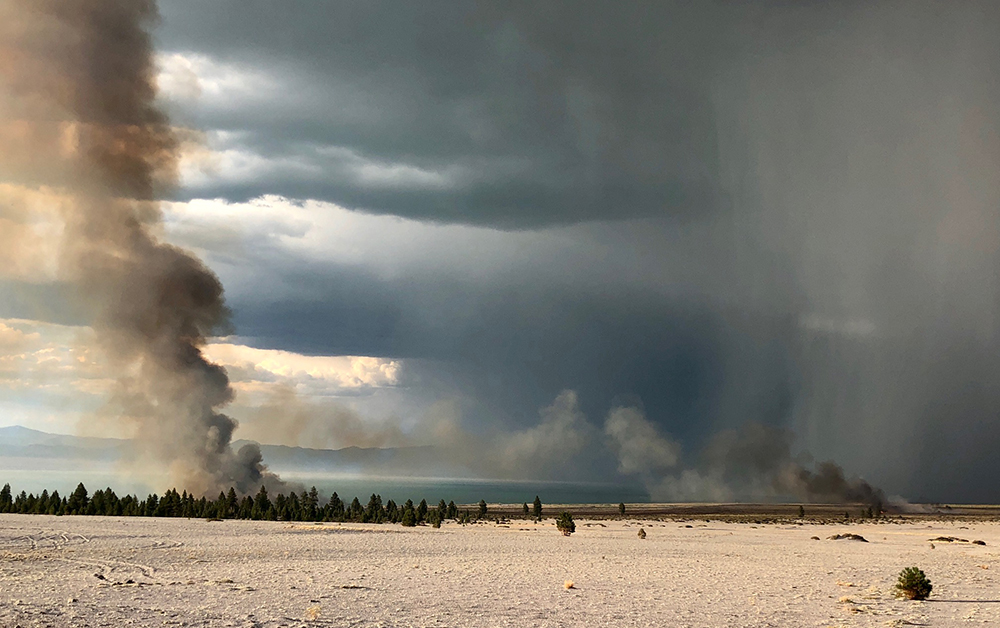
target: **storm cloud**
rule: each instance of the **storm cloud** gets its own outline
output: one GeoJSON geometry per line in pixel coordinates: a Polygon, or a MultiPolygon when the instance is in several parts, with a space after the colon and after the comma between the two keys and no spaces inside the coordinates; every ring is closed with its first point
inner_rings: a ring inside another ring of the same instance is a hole
{"type": "MultiPolygon", "coordinates": [[[[539,411],[569,389],[603,460],[597,472],[570,458],[580,474],[636,473],[638,461],[689,482],[674,492],[697,498],[713,495],[711,466],[692,452],[713,451],[724,434],[761,434],[822,479],[823,470],[792,455],[802,450],[843,465],[845,482],[856,476],[911,499],[995,501],[1000,400],[998,320],[1000,221],[998,79],[1000,10],[990,2],[746,3],[465,3],[347,2],[328,4],[164,0],[156,39],[163,104],[176,121],[203,130],[206,149],[184,154],[174,203],[164,206],[167,239],[198,251],[225,283],[237,335],[256,347],[319,355],[360,355],[401,361],[396,413],[413,425],[438,399],[454,403],[465,434],[522,433],[540,424],[539,411]],[[614,408],[636,408],[667,442],[644,450],[620,428],[638,423],[623,413],[607,435],[603,421],[614,408]]],[[[725,481],[727,494],[797,494],[768,482],[742,488],[725,481]]],[[[25,300],[1,285],[13,316],[26,316],[25,300]]],[[[21,271],[5,281],[46,283],[44,273],[21,271]]]]}

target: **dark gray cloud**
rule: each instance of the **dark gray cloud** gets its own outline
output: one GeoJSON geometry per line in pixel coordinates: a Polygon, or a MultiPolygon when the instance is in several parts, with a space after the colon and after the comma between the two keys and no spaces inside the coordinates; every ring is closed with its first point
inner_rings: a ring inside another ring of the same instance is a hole
{"type": "MultiPolygon", "coordinates": [[[[997,9],[991,4],[880,3],[826,5],[669,3],[623,11],[611,4],[454,10],[431,5],[366,5],[308,14],[245,11],[232,23],[222,3],[209,10],[167,4],[163,48],[201,52],[234,65],[284,69],[303,93],[227,119],[250,149],[313,160],[316,145],[344,147],[363,159],[450,174],[440,188],[403,183],[388,191],[341,174],[331,161],[331,177],[264,178],[217,191],[235,198],[266,192],[315,197],[372,212],[519,228],[598,219],[593,225],[556,234],[574,245],[553,252],[512,244],[509,255],[526,258],[512,269],[475,273],[429,263],[401,264],[389,275],[375,266],[287,260],[279,274],[294,295],[274,303],[234,294],[237,327],[265,344],[316,352],[364,352],[425,360],[424,384],[464,390],[483,421],[531,422],[560,389],[576,389],[584,413],[596,422],[613,406],[641,400],[649,419],[694,452],[720,429],[736,429],[748,421],[790,427],[817,459],[835,458],[891,491],[932,498],[1000,499],[981,479],[996,472],[988,450],[997,442],[997,269],[1000,144],[997,138],[997,9]]],[[[207,122],[231,112],[200,111],[207,122]]],[[[453,257],[475,261],[475,251],[453,257]]]]}
{"type": "MultiPolygon", "coordinates": [[[[176,118],[203,129],[217,154],[204,174],[189,174],[182,197],[242,200],[268,194],[325,201],[379,216],[347,216],[328,204],[246,207],[217,223],[167,216],[171,239],[202,251],[227,287],[236,331],[260,346],[320,354],[358,354],[405,358],[406,387],[424,399],[455,396],[470,427],[500,425],[527,430],[564,390],[575,390],[580,411],[599,433],[609,410],[636,407],[678,450],[678,467],[738,476],[732,463],[710,465],[693,455],[753,421],[788,461],[806,449],[818,460],[834,459],[886,490],[916,498],[995,501],[1000,401],[999,369],[1000,125],[1000,10],[990,2],[690,3],[431,3],[193,2],[164,0],[158,46],[166,65],[189,63],[201,80],[185,94],[179,69],[167,104],[176,118]]],[[[607,450],[601,468],[622,467],[607,450]]]]}
{"type": "Polygon", "coordinates": [[[348,207],[432,219],[519,227],[613,216],[698,213],[711,209],[719,193],[711,83],[738,36],[732,28],[743,11],[673,3],[648,3],[624,9],[619,5],[527,4],[466,3],[339,3],[335,6],[312,3],[165,2],[161,46],[167,50],[210,55],[214,59],[270,77],[284,87],[245,102],[213,101],[199,111],[201,126],[239,134],[239,147],[284,162],[254,176],[218,181],[194,193],[244,199],[264,193],[330,200],[348,207]],[[386,167],[404,166],[422,171],[404,182],[388,175],[376,183],[356,171],[358,157],[386,167]]]}

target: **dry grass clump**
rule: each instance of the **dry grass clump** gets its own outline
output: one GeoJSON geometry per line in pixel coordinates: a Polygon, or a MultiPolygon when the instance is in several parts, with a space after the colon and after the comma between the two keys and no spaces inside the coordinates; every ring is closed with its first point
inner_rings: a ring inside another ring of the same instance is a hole
{"type": "Polygon", "coordinates": [[[306,618],[309,620],[316,620],[320,617],[321,609],[322,608],[318,605],[314,606],[306,608],[306,618]]]}
{"type": "Polygon", "coordinates": [[[637,535],[639,539],[645,539],[646,537],[646,533],[644,529],[640,528],[637,535]]]}
{"type": "Polygon", "coordinates": [[[852,533],[845,533],[841,534],[835,534],[827,538],[830,540],[848,540],[864,542],[869,542],[865,538],[860,535],[852,533]]]}
{"type": "Polygon", "coordinates": [[[571,580],[566,580],[563,585],[565,590],[575,589],[575,583],[571,580]]]}

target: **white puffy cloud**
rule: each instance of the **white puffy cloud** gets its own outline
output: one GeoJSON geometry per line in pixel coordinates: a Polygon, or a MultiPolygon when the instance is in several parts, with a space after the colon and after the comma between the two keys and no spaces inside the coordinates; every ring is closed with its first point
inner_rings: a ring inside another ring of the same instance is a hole
{"type": "Polygon", "coordinates": [[[245,345],[222,342],[208,344],[205,351],[209,359],[226,367],[234,385],[269,383],[305,388],[320,393],[333,394],[345,390],[392,386],[398,384],[402,363],[398,360],[360,356],[309,356],[287,351],[260,349],[245,345]]]}

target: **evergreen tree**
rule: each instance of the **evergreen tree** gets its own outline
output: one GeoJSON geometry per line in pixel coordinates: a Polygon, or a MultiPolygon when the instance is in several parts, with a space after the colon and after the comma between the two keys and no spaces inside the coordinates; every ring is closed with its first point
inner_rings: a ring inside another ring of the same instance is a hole
{"type": "Polygon", "coordinates": [[[487,513],[488,509],[487,503],[482,498],[478,504],[478,518],[481,519],[485,518],[487,513]]]}
{"type": "Polygon", "coordinates": [[[363,517],[364,510],[360,503],[358,497],[354,497],[351,503],[349,510],[349,519],[352,521],[361,521],[363,517]]]}
{"type": "Polygon", "coordinates": [[[231,486],[226,497],[226,511],[225,518],[235,518],[238,514],[240,505],[238,497],[234,487],[231,486]]]}
{"type": "Polygon", "coordinates": [[[626,507],[625,505],[622,501],[619,505],[619,512],[621,516],[624,516],[626,512],[626,507]]]}
{"type": "Polygon", "coordinates": [[[251,519],[255,504],[253,498],[247,494],[241,501],[237,518],[244,519],[251,519]]]}
{"type": "Polygon", "coordinates": [[[119,516],[122,514],[121,505],[121,500],[109,486],[105,490],[105,498],[106,502],[105,507],[105,514],[109,516],[119,516]]]}
{"type": "Polygon", "coordinates": [[[529,513],[529,508],[527,504],[523,503],[523,514],[526,518],[527,517],[529,513]]]}
{"type": "Polygon", "coordinates": [[[259,490],[253,501],[253,506],[251,512],[251,518],[257,520],[269,519],[271,515],[272,505],[268,496],[266,488],[262,485],[259,490]]]}
{"type": "Polygon", "coordinates": [[[78,514],[85,514],[89,501],[88,496],[88,492],[83,483],[79,483],[77,487],[69,497],[67,505],[69,510],[69,514],[77,515],[78,514]]]}
{"type": "Polygon", "coordinates": [[[140,514],[138,507],[138,501],[136,497],[132,495],[127,495],[122,501],[122,511],[124,516],[139,516],[140,514]]]}
{"type": "Polygon", "coordinates": [[[443,498],[439,503],[437,507],[437,515],[439,521],[444,521],[447,516],[447,506],[443,498]]]}
{"type": "Polygon", "coordinates": [[[291,491],[287,499],[287,507],[289,518],[289,520],[295,521],[299,521],[303,520],[303,508],[298,496],[294,491],[291,491]]]}
{"type": "Polygon", "coordinates": [[[190,518],[194,516],[195,502],[193,495],[188,494],[185,489],[182,495],[180,506],[180,516],[187,518],[190,518]]]}
{"type": "Polygon", "coordinates": [[[382,499],[380,495],[372,494],[365,511],[365,517],[368,522],[375,523],[382,523],[385,519],[385,510],[382,503],[382,499]]]}
{"type": "Polygon", "coordinates": [[[25,508],[28,501],[28,495],[23,491],[14,499],[12,508],[12,512],[21,513],[22,515],[25,511],[25,508]]]}
{"type": "Polygon", "coordinates": [[[64,500],[60,496],[57,490],[55,490],[50,497],[49,502],[49,508],[47,514],[54,515],[59,515],[63,514],[63,506],[64,500]]]}
{"type": "Polygon", "coordinates": [[[416,526],[417,524],[417,518],[415,509],[412,500],[408,499],[405,503],[402,511],[400,521],[401,525],[409,527],[416,526]]]}
{"type": "Polygon", "coordinates": [[[570,536],[575,530],[575,523],[570,512],[564,511],[559,516],[556,521],[556,528],[565,536],[570,536]]]}
{"type": "Polygon", "coordinates": [[[345,509],[342,501],[336,492],[334,492],[331,497],[327,506],[328,513],[327,516],[328,520],[333,521],[343,521],[345,509]]]}
{"type": "Polygon", "coordinates": [[[540,521],[542,517],[542,503],[539,496],[536,495],[533,504],[533,516],[535,519],[540,521]]]}
{"type": "Polygon", "coordinates": [[[390,499],[386,505],[386,520],[392,523],[398,523],[400,514],[399,516],[398,508],[395,502],[390,499]]]}
{"type": "Polygon", "coordinates": [[[10,484],[6,483],[0,491],[0,513],[6,513],[10,512],[13,505],[13,501],[12,497],[10,484]]]}
{"type": "Polygon", "coordinates": [[[458,511],[457,507],[453,501],[449,501],[447,509],[447,518],[452,519],[457,519],[458,515],[458,511]]]}
{"type": "Polygon", "coordinates": [[[304,515],[304,519],[308,521],[315,521],[319,520],[319,494],[316,487],[312,486],[307,494],[303,494],[304,515]]]}
{"type": "Polygon", "coordinates": [[[41,494],[36,501],[32,508],[31,512],[34,514],[43,514],[47,511],[49,503],[49,495],[47,490],[44,488],[41,494]]]}
{"type": "Polygon", "coordinates": [[[22,491],[20,500],[17,504],[17,512],[20,514],[27,514],[31,512],[37,500],[33,493],[26,494],[22,491]]]}
{"type": "Polygon", "coordinates": [[[425,499],[422,499],[417,509],[417,523],[425,522],[428,511],[428,505],[425,499]]]}

